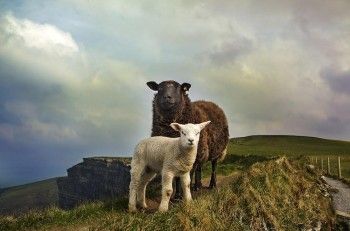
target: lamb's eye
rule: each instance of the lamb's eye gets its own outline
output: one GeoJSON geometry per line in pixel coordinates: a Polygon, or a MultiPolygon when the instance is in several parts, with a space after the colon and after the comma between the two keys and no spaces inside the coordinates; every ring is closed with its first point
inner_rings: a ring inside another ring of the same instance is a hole
{"type": "Polygon", "coordinates": [[[199,134],[199,132],[195,134],[198,136],[199,134]]]}
{"type": "Polygon", "coordinates": [[[187,135],[182,131],[180,132],[184,135],[187,135]]]}

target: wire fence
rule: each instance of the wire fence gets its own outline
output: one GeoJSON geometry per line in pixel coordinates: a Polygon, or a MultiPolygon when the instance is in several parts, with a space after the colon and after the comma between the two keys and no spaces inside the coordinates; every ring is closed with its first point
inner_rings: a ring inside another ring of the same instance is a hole
{"type": "Polygon", "coordinates": [[[326,156],[311,156],[311,164],[312,164],[317,168],[318,168],[324,173],[331,176],[335,176],[341,179],[343,178],[342,173],[342,158],[339,156],[334,157],[326,156]]]}

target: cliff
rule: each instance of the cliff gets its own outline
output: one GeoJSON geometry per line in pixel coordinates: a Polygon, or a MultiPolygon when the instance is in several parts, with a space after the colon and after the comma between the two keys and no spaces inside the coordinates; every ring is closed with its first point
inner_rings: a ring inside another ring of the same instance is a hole
{"type": "Polygon", "coordinates": [[[113,157],[92,157],[88,158],[83,158],[84,161],[72,167],[67,170],[68,176],[66,177],[61,177],[57,179],[59,206],[62,208],[67,209],[72,208],[83,202],[99,200],[105,200],[123,197],[127,197],[129,188],[130,176],[130,164],[131,158],[113,157]]]}

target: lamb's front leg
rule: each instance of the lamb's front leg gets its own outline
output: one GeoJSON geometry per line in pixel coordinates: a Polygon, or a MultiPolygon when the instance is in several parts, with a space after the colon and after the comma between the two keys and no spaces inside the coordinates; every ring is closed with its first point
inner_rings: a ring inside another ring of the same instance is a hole
{"type": "Polygon", "coordinates": [[[159,209],[160,212],[164,212],[168,210],[170,198],[173,192],[172,183],[174,176],[173,174],[168,172],[169,171],[163,171],[162,176],[162,197],[159,209]]]}
{"type": "Polygon", "coordinates": [[[180,180],[181,178],[181,183],[184,199],[187,202],[192,200],[191,192],[190,190],[191,180],[190,173],[187,173],[182,176],[181,176],[180,180]]]}

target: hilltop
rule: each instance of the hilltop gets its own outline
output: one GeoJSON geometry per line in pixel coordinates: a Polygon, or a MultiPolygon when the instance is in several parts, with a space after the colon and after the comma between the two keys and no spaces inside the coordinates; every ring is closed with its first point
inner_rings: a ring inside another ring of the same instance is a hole
{"type": "Polygon", "coordinates": [[[281,135],[255,135],[252,136],[233,138],[230,139],[229,152],[230,154],[245,155],[251,154],[258,155],[284,155],[291,156],[302,155],[306,156],[315,155],[350,155],[350,141],[333,140],[314,137],[303,136],[281,135]]]}

